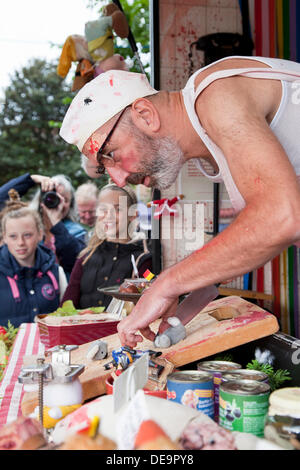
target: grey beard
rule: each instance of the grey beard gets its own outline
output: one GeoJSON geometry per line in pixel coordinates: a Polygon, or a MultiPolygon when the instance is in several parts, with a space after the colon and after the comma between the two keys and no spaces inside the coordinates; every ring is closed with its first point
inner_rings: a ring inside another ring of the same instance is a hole
{"type": "Polygon", "coordinates": [[[127,182],[133,184],[137,184],[143,180],[146,176],[150,176],[151,180],[151,186],[161,190],[169,188],[175,181],[184,163],[184,158],[183,153],[178,144],[171,137],[165,137],[157,139],[153,139],[143,135],[136,136],[140,149],[141,155],[149,154],[142,162],[141,167],[139,172],[132,175],[127,178],[127,182]]]}

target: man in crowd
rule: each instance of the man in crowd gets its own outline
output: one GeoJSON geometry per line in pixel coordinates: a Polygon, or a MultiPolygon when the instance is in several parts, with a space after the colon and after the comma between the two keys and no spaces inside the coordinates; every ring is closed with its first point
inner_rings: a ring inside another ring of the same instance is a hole
{"type": "Polygon", "coordinates": [[[77,208],[78,213],[80,218],[80,222],[89,230],[93,227],[96,221],[96,210],[98,194],[98,189],[96,185],[92,182],[88,182],[83,184],[78,187],[75,193],[75,197],[77,208]]]}
{"type": "Polygon", "coordinates": [[[161,317],[160,333],[168,326],[167,318],[175,313],[180,295],[244,274],[264,264],[300,238],[300,190],[297,177],[300,173],[300,147],[298,140],[300,117],[299,93],[300,75],[300,64],[285,60],[248,57],[229,57],[201,69],[192,76],[183,90],[172,92],[154,90],[141,74],[111,71],[101,75],[85,86],[75,97],[65,117],[61,130],[61,136],[70,143],[76,144],[80,150],[98,169],[99,173],[107,171],[114,182],[120,186],[130,183],[156,187],[163,189],[168,187],[175,181],[183,164],[192,158],[204,172],[201,162],[210,163],[211,172],[205,175],[214,182],[224,181],[234,209],[238,214],[234,221],[211,241],[179,263],[163,271],[145,292],[131,314],[118,325],[121,342],[133,347],[143,339],[139,333],[153,341],[155,336],[149,325],[155,320],[161,317]]]}

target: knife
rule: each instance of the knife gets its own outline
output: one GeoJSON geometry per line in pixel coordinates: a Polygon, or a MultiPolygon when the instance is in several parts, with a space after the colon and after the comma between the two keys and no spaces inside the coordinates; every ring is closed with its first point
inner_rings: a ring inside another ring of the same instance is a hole
{"type": "Polygon", "coordinates": [[[194,291],[187,295],[183,301],[178,305],[175,316],[180,320],[183,325],[185,325],[191,321],[194,317],[219,295],[219,291],[215,285],[201,288],[194,291]]]}
{"type": "Polygon", "coordinates": [[[183,301],[178,306],[175,315],[169,318],[168,322],[171,326],[161,333],[156,335],[154,342],[154,346],[160,348],[167,348],[185,338],[186,336],[186,330],[184,325],[188,323],[212,301],[220,294],[215,284],[207,287],[201,288],[194,291],[187,295],[183,301]]]}

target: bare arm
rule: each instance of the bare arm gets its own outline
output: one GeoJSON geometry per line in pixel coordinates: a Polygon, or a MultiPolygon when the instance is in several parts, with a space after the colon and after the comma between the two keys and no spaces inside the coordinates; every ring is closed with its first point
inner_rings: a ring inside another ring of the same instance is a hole
{"type": "Polygon", "coordinates": [[[144,298],[142,298],[130,315],[119,328],[121,341],[134,343],[141,340],[141,336],[135,334],[138,328],[150,340],[155,336],[149,330],[148,325],[157,318],[171,316],[174,312],[174,303],[179,295],[246,273],[262,265],[300,238],[300,192],[296,176],[281,145],[271,131],[265,119],[265,113],[260,106],[259,101],[243,90],[244,82],[240,90],[236,80],[234,92],[232,87],[234,82],[230,79],[220,91],[220,83],[206,92],[197,105],[197,110],[200,121],[213,141],[220,147],[226,157],[233,178],[246,203],[244,210],[239,214],[229,227],[198,251],[162,273],[144,298]]]}

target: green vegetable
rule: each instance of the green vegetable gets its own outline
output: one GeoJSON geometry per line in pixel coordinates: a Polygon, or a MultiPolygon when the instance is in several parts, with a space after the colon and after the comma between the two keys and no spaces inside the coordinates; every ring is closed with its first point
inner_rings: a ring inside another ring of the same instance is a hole
{"type": "Polygon", "coordinates": [[[70,300],[63,302],[63,306],[59,308],[55,311],[49,314],[49,315],[54,316],[59,316],[59,317],[76,315],[87,310],[91,313],[102,313],[105,309],[105,307],[92,307],[85,309],[76,309],[74,306],[73,302],[70,300]]]}
{"type": "Polygon", "coordinates": [[[18,331],[18,328],[15,328],[8,320],[8,326],[4,328],[6,332],[4,335],[1,335],[0,344],[0,382],[1,382],[3,375],[4,370],[7,364],[8,357],[10,353],[13,346],[14,341],[18,331]]]}
{"type": "Polygon", "coordinates": [[[0,339],[0,364],[6,364],[7,354],[8,356],[8,351],[5,343],[4,340],[0,339]]]}
{"type": "Polygon", "coordinates": [[[271,391],[273,391],[281,387],[286,381],[291,380],[290,373],[288,370],[277,369],[279,370],[274,371],[274,367],[269,364],[263,364],[256,360],[252,360],[252,362],[247,364],[246,368],[248,369],[261,371],[267,374],[271,391]]]}
{"type": "Polygon", "coordinates": [[[218,361],[230,362],[234,362],[233,357],[233,355],[229,353],[223,353],[225,354],[217,355],[213,358],[213,360],[218,361]]]}

